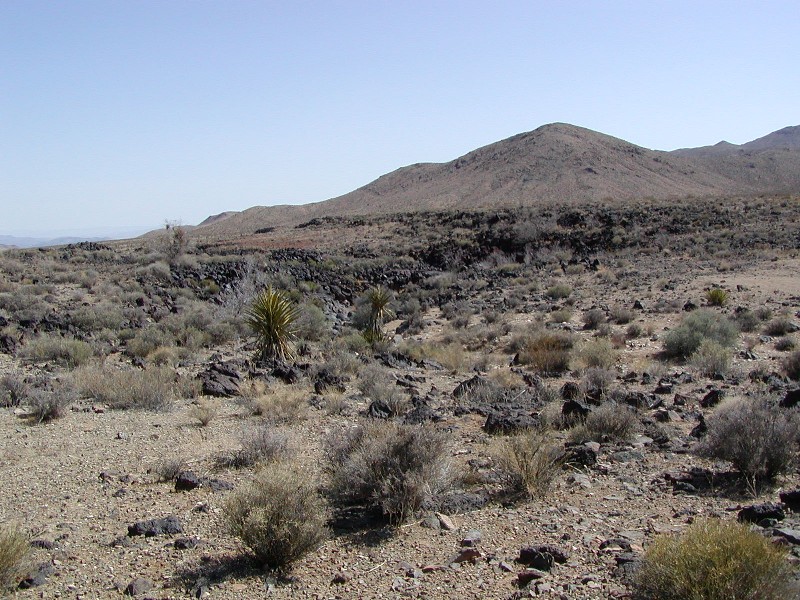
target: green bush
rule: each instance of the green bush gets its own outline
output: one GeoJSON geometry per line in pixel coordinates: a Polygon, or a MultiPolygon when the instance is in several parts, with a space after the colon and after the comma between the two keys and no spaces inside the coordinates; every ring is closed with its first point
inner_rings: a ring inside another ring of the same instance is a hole
{"type": "Polygon", "coordinates": [[[595,441],[599,442],[614,441],[628,441],[636,431],[638,420],[633,410],[626,406],[612,402],[608,402],[592,410],[586,417],[583,423],[579,424],[570,431],[570,437],[577,442],[595,441]]]}
{"type": "Polygon", "coordinates": [[[299,316],[299,310],[283,291],[277,290],[269,287],[258,295],[249,308],[246,314],[246,321],[257,337],[257,358],[262,359],[273,359],[284,360],[294,355],[293,344],[296,337],[296,322],[299,316]]]}
{"type": "Polygon", "coordinates": [[[523,493],[533,498],[545,496],[553,481],[564,465],[565,454],[562,445],[557,443],[549,434],[535,431],[529,431],[504,440],[496,457],[500,477],[512,491],[523,493]]]}
{"type": "Polygon", "coordinates": [[[761,397],[753,399],[740,399],[721,406],[707,421],[708,432],[696,451],[699,455],[731,462],[738,472],[755,488],[759,481],[770,481],[779,475],[791,472],[797,463],[797,444],[800,440],[800,414],[797,410],[780,408],[771,398],[761,397]]]}
{"type": "Polygon", "coordinates": [[[224,506],[223,513],[229,532],[238,537],[255,556],[258,561],[270,568],[285,567],[318,547],[329,535],[326,527],[327,513],[326,503],[317,490],[312,479],[301,475],[302,469],[295,465],[273,463],[264,466],[252,483],[234,492],[224,506]]]}
{"type": "Polygon", "coordinates": [[[174,346],[175,342],[174,337],[167,332],[155,326],[151,326],[135,332],[135,336],[128,340],[126,344],[125,352],[128,356],[140,358],[146,358],[155,351],[163,347],[169,347],[174,346]]]}
{"type": "Polygon", "coordinates": [[[0,528],[0,594],[4,591],[16,587],[22,578],[30,548],[28,539],[21,529],[15,525],[3,524],[0,528]]]}
{"type": "Polygon", "coordinates": [[[592,368],[610,369],[616,364],[617,358],[617,354],[609,340],[601,338],[596,338],[587,341],[580,350],[579,356],[585,367],[592,368]]]}
{"type": "Polygon", "coordinates": [[[731,350],[710,339],[705,339],[701,344],[697,351],[690,356],[690,361],[695,368],[703,375],[710,377],[718,375],[726,375],[730,367],[730,363],[732,356],[731,350]]]}
{"type": "Polygon", "coordinates": [[[699,309],[686,316],[680,325],[667,333],[664,342],[664,352],[669,357],[686,359],[699,349],[704,340],[709,339],[724,347],[732,347],[738,338],[738,329],[734,323],[722,315],[708,309],[699,309]]]}
{"type": "Polygon", "coordinates": [[[365,504],[379,509],[390,522],[396,524],[402,523],[415,514],[426,500],[449,488],[455,479],[449,448],[449,436],[428,425],[415,426],[403,425],[389,421],[372,421],[364,424],[342,436],[329,439],[327,453],[331,495],[338,500],[353,504],[365,504]]]}
{"type": "Polygon", "coordinates": [[[72,338],[65,338],[47,335],[43,335],[27,342],[20,350],[20,358],[28,362],[39,363],[51,361],[68,368],[73,368],[87,363],[92,357],[93,353],[91,345],[86,342],[72,338]]]}
{"type": "Polygon", "coordinates": [[[572,289],[569,285],[565,284],[555,284],[549,287],[548,287],[544,294],[551,299],[563,299],[569,297],[572,293],[572,289]]]}
{"type": "Polygon", "coordinates": [[[786,551],[770,542],[763,535],[740,523],[728,523],[715,519],[695,521],[681,535],[659,535],[647,549],[635,583],[635,599],[644,600],[781,600],[796,596],[797,590],[791,588],[791,570],[786,559],[786,551]]]}

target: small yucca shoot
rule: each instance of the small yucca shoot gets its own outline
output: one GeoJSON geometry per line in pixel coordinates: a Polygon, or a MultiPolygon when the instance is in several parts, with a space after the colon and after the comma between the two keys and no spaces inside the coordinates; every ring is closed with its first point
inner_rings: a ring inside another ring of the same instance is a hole
{"type": "Polygon", "coordinates": [[[365,333],[365,337],[370,341],[382,340],[383,336],[382,327],[385,321],[394,314],[389,305],[392,299],[391,292],[381,286],[377,286],[367,293],[367,298],[370,308],[370,314],[369,319],[365,333]]]}
{"type": "Polygon", "coordinates": [[[285,360],[292,357],[294,353],[293,343],[296,337],[295,324],[299,316],[299,309],[281,290],[274,290],[271,286],[258,294],[246,313],[246,321],[257,337],[257,358],[267,360],[272,359],[285,360]]]}

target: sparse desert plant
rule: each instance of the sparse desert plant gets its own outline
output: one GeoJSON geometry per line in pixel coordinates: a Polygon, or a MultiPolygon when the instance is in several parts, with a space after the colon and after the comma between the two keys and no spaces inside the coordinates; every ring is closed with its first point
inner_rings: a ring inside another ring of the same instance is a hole
{"type": "Polygon", "coordinates": [[[145,358],[162,348],[174,346],[175,341],[173,336],[167,332],[155,326],[151,326],[144,329],[137,331],[134,336],[126,342],[125,352],[128,356],[141,358],[145,358]]]}
{"type": "Polygon", "coordinates": [[[598,328],[602,324],[606,322],[606,314],[600,309],[594,308],[587,311],[583,314],[583,321],[585,329],[593,330],[598,328]]]}
{"type": "Polygon", "coordinates": [[[270,286],[258,294],[246,313],[246,321],[256,336],[257,350],[257,358],[268,360],[272,359],[285,360],[293,355],[293,342],[296,337],[296,322],[299,316],[299,312],[297,307],[284,292],[274,289],[270,286]]]}
{"type": "Polygon", "coordinates": [[[168,456],[161,459],[147,470],[156,476],[159,482],[168,482],[176,480],[179,474],[187,469],[188,465],[187,461],[181,457],[173,456],[168,456]]]}
{"type": "Polygon", "coordinates": [[[368,342],[372,343],[377,341],[381,341],[385,339],[382,329],[384,322],[392,316],[393,312],[390,305],[393,299],[391,292],[385,288],[378,286],[369,290],[365,296],[365,304],[368,309],[367,318],[363,328],[363,333],[368,342]]]}
{"type": "Polygon", "coordinates": [[[705,339],[709,339],[724,347],[732,347],[738,337],[738,329],[734,323],[722,315],[707,309],[698,309],[686,316],[680,325],[668,332],[664,341],[664,352],[668,357],[679,358],[687,358],[697,351],[705,339]]]}
{"type": "Polygon", "coordinates": [[[782,361],[783,370],[784,370],[789,378],[795,381],[800,380],[800,351],[794,351],[782,361]]]}
{"type": "Polygon", "coordinates": [[[595,441],[599,442],[614,441],[626,441],[630,439],[636,430],[638,420],[633,410],[624,405],[613,402],[607,402],[589,412],[583,423],[579,424],[570,431],[570,436],[575,442],[595,441]]]}
{"type": "Polygon", "coordinates": [[[792,322],[788,317],[780,316],[769,321],[764,328],[764,334],[771,336],[783,336],[793,331],[794,330],[794,326],[792,322]]]}
{"type": "Polygon", "coordinates": [[[571,354],[574,343],[574,339],[570,334],[562,333],[542,332],[531,336],[520,350],[517,356],[520,364],[526,365],[539,372],[546,375],[563,373],[569,369],[571,354]]]}
{"type": "Polygon", "coordinates": [[[697,351],[690,357],[690,362],[701,374],[709,377],[726,375],[729,369],[732,356],[731,350],[710,339],[705,339],[701,344],[697,351]]]}
{"type": "Polygon", "coordinates": [[[91,345],[81,340],[47,335],[42,335],[27,342],[20,351],[20,358],[28,362],[37,363],[51,361],[68,368],[73,368],[85,364],[91,359],[93,354],[91,345]]]}
{"type": "Polygon", "coordinates": [[[73,381],[80,392],[113,409],[140,409],[158,411],[170,408],[176,395],[176,381],[175,374],[171,369],[160,367],[141,370],[123,370],[106,367],[87,367],[73,372],[73,381]]]}
{"type": "Polygon", "coordinates": [[[552,285],[546,289],[545,294],[548,298],[553,299],[563,299],[569,297],[572,293],[572,289],[569,285],[561,283],[552,285]]]}
{"type": "Polygon", "coordinates": [[[374,421],[365,423],[343,435],[329,439],[327,453],[331,495],[339,501],[354,504],[364,504],[379,509],[392,524],[402,523],[416,513],[426,500],[448,489],[455,479],[447,435],[429,425],[411,426],[388,421],[374,421]]]}
{"type": "Polygon", "coordinates": [[[374,364],[366,367],[361,371],[358,387],[363,395],[373,401],[384,405],[389,411],[392,418],[406,413],[410,404],[408,395],[398,388],[395,379],[384,369],[374,364]]]}
{"type": "Polygon", "coordinates": [[[17,586],[22,577],[30,550],[30,546],[28,538],[18,526],[10,524],[2,524],[0,528],[0,594],[17,586]]]}
{"type": "Polygon", "coordinates": [[[635,313],[631,309],[621,306],[613,306],[610,310],[610,316],[613,321],[618,324],[626,324],[632,321],[635,317],[635,313]]]}
{"type": "Polygon", "coordinates": [[[775,349],[782,352],[786,352],[795,349],[796,343],[794,339],[790,336],[786,336],[778,339],[775,343],[775,349]]]}
{"type": "Polygon", "coordinates": [[[731,599],[754,600],[779,600],[795,597],[791,585],[791,570],[786,559],[786,550],[772,543],[761,534],[742,524],[714,519],[702,519],[696,521],[679,535],[659,535],[646,550],[641,568],[636,576],[634,597],[640,600],[727,600],[731,599]]]}
{"type": "Polygon", "coordinates": [[[750,333],[756,330],[761,322],[756,313],[748,309],[737,310],[734,316],[734,320],[742,333],[750,333]]]}
{"type": "Polygon", "coordinates": [[[588,394],[594,395],[605,396],[609,391],[616,378],[616,374],[613,370],[601,367],[589,367],[583,371],[582,386],[588,394]]]}
{"type": "Polygon", "coordinates": [[[609,340],[602,338],[597,338],[586,341],[580,349],[579,358],[586,368],[594,368],[609,369],[613,367],[617,360],[617,353],[612,346],[612,344],[609,340]]]}
{"type": "Polygon", "coordinates": [[[223,513],[229,532],[239,538],[261,563],[270,568],[286,567],[323,543],[329,534],[326,526],[327,514],[327,504],[317,490],[313,478],[301,475],[303,468],[299,465],[272,463],[263,467],[252,483],[234,492],[224,506],[223,513]]]}
{"type": "Polygon", "coordinates": [[[253,403],[253,413],[261,417],[269,423],[292,423],[304,418],[304,412],[309,394],[306,390],[293,386],[276,386],[275,388],[266,391],[255,399],[253,403]]]}
{"type": "Polygon", "coordinates": [[[29,419],[34,423],[47,423],[63,417],[67,412],[71,403],[74,401],[74,393],[66,386],[58,386],[56,390],[44,389],[31,389],[27,395],[25,402],[27,406],[27,414],[29,419]]]}
{"type": "Polygon", "coordinates": [[[513,492],[523,493],[532,498],[543,497],[548,491],[553,481],[563,466],[565,455],[562,445],[557,443],[549,433],[537,431],[528,431],[503,440],[496,459],[500,477],[513,492]]]}
{"type": "Polygon", "coordinates": [[[800,440],[800,413],[795,409],[781,408],[769,397],[758,397],[750,399],[738,399],[722,405],[706,420],[708,429],[705,437],[695,451],[702,456],[731,462],[736,470],[744,477],[753,492],[761,481],[773,481],[776,476],[790,472],[797,463],[797,445],[800,440]]]}
{"type": "Polygon", "coordinates": [[[189,410],[189,417],[198,421],[204,427],[210,424],[210,423],[217,415],[219,411],[219,402],[204,398],[197,401],[189,410]]]}
{"type": "Polygon", "coordinates": [[[23,378],[15,374],[6,374],[0,378],[0,406],[7,407],[15,407],[20,405],[26,398],[30,390],[28,385],[23,378]]]}
{"type": "Polygon", "coordinates": [[[707,301],[710,306],[723,307],[729,302],[729,295],[726,290],[719,288],[714,288],[707,290],[705,296],[707,301]]]}
{"type": "Polygon", "coordinates": [[[306,302],[300,307],[296,324],[296,332],[299,339],[310,341],[319,341],[330,335],[330,325],[327,320],[323,311],[319,306],[310,302],[306,302]]]}
{"type": "Polygon", "coordinates": [[[271,425],[261,425],[243,433],[240,448],[232,452],[220,454],[216,460],[218,466],[225,468],[244,468],[251,467],[259,463],[268,463],[287,457],[289,453],[289,441],[286,434],[276,429],[271,425]]]}
{"type": "Polygon", "coordinates": [[[564,308],[552,311],[548,316],[548,320],[552,323],[567,323],[571,320],[572,316],[572,311],[567,308],[564,308]]]}
{"type": "Polygon", "coordinates": [[[640,338],[644,333],[642,326],[637,323],[630,323],[626,329],[625,333],[627,338],[632,339],[640,338]]]}

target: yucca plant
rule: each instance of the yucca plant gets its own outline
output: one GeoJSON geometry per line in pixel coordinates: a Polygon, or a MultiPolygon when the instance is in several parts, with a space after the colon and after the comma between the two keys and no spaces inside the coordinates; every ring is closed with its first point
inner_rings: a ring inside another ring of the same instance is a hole
{"type": "Polygon", "coordinates": [[[367,340],[371,343],[385,339],[382,329],[384,322],[394,314],[390,307],[392,296],[391,292],[381,286],[377,286],[369,291],[366,296],[370,311],[364,335],[367,340]]]}
{"type": "Polygon", "coordinates": [[[283,291],[274,290],[271,286],[258,294],[246,313],[246,321],[257,337],[257,358],[285,360],[292,357],[294,353],[293,343],[296,337],[295,325],[299,315],[299,310],[283,291]]]}
{"type": "Polygon", "coordinates": [[[728,292],[723,289],[719,288],[714,288],[706,291],[706,298],[709,305],[713,306],[717,306],[721,307],[726,305],[729,300],[729,296],[728,292]]]}

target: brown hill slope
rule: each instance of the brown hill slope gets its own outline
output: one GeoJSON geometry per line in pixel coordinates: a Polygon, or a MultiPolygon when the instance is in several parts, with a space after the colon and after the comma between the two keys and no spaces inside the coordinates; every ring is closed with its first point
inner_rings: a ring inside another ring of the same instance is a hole
{"type": "Polygon", "coordinates": [[[282,225],[295,225],[314,218],[434,210],[529,206],[552,202],[600,200],[606,198],[624,200],[648,197],[658,198],[744,194],[800,189],[800,146],[786,145],[785,140],[794,140],[800,128],[788,128],[754,141],[751,149],[724,143],[711,147],[670,152],[653,151],[610,136],[572,125],[555,123],[485,146],[447,163],[422,163],[400,168],[352,192],[327,201],[299,206],[255,207],[202,227],[203,235],[224,237],[282,225]]]}

